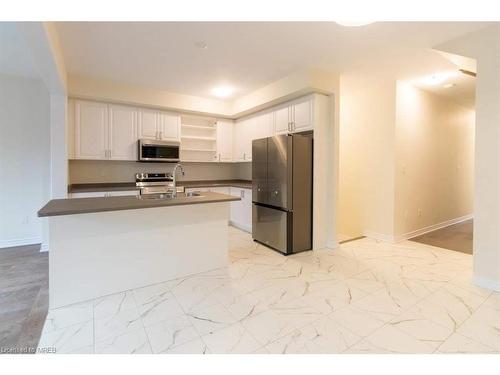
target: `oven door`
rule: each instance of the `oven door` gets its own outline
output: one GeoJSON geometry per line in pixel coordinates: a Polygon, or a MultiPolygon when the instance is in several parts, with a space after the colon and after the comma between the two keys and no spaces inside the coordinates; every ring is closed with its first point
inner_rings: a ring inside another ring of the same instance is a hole
{"type": "Polygon", "coordinates": [[[138,161],[143,162],[180,162],[179,153],[179,149],[180,143],[173,141],[160,141],[154,140],[140,139],[138,142],[138,161]]]}

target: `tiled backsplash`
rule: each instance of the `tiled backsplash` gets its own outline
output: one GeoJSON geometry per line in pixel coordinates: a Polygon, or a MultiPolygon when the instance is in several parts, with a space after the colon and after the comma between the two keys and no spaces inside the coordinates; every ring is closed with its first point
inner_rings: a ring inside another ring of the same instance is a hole
{"type": "MultiPolygon", "coordinates": [[[[165,163],[140,163],[132,161],[104,161],[82,160],[69,160],[69,184],[83,183],[124,182],[134,182],[136,172],[171,172],[175,164],[165,163]]],[[[179,180],[210,180],[233,179],[240,179],[251,180],[251,163],[182,163],[185,171],[185,176],[178,176],[179,180]]]]}

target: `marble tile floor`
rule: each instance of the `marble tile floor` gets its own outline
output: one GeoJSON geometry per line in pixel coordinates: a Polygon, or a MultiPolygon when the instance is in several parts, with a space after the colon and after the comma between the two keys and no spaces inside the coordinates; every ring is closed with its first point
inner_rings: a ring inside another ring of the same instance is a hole
{"type": "Polygon", "coordinates": [[[249,234],[230,227],[230,265],[226,268],[145,287],[50,311],[46,320],[39,347],[55,347],[58,353],[187,353],[198,354],[221,353],[261,354],[296,353],[500,353],[500,294],[471,285],[472,259],[470,255],[409,241],[393,244],[382,243],[365,238],[343,244],[339,249],[308,252],[286,257],[253,242],[249,234]]]}

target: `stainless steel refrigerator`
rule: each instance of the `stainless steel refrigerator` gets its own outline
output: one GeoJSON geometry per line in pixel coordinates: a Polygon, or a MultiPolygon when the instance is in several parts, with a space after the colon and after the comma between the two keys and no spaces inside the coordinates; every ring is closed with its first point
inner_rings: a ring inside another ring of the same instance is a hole
{"type": "Polygon", "coordinates": [[[254,140],[252,144],[252,235],[254,240],[285,254],[289,254],[312,249],[312,236],[313,144],[312,137],[300,135],[281,135],[273,137],[254,140]]]}

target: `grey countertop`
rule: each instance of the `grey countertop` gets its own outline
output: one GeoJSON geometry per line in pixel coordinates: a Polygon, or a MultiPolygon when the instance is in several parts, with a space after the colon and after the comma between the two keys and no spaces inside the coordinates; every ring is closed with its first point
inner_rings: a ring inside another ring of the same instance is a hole
{"type": "MultiPolygon", "coordinates": [[[[137,189],[135,182],[119,182],[115,183],[97,183],[75,184],[69,185],[68,189],[68,193],[94,192],[105,191],[120,191],[133,190],[137,189]]],[[[177,186],[183,186],[187,188],[206,187],[224,187],[231,186],[243,188],[251,188],[253,183],[249,180],[202,180],[198,181],[178,181],[177,186]]]]}
{"type": "Polygon", "coordinates": [[[202,196],[194,197],[185,197],[184,194],[178,194],[178,198],[168,199],[146,199],[136,196],[99,197],[93,198],[55,199],[50,201],[38,211],[38,216],[42,217],[91,213],[110,211],[126,210],[161,207],[211,203],[237,201],[241,199],[239,197],[211,192],[203,192],[202,196]]]}

